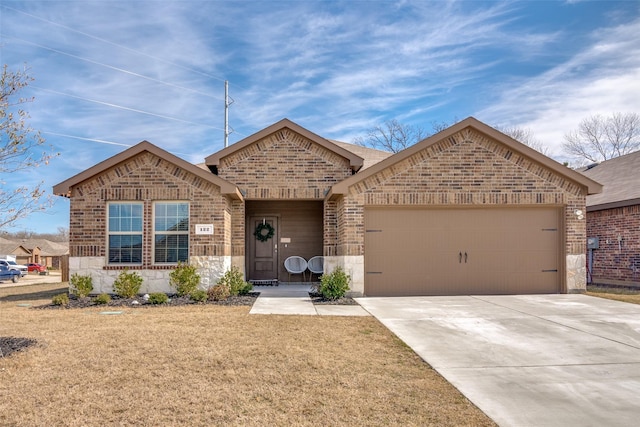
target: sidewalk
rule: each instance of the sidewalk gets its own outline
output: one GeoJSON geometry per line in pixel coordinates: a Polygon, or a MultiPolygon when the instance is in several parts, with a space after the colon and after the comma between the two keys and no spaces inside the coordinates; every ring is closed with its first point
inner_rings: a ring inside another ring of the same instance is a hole
{"type": "Polygon", "coordinates": [[[250,314],[269,314],[292,315],[312,315],[335,316],[369,316],[370,314],[359,305],[314,305],[309,296],[310,285],[306,284],[297,284],[295,285],[263,286],[255,286],[254,290],[260,292],[260,295],[253,305],[250,314]]]}
{"type": "Polygon", "coordinates": [[[8,287],[23,286],[39,284],[58,283],[62,283],[61,278],[61,273],[58,271],[53,271],[46,275],[41,275],[33,273],[30,273],[23,277],[16,283],[14,283],[9,280],[4,281],[0,282],[0,288],[8,287]]]}

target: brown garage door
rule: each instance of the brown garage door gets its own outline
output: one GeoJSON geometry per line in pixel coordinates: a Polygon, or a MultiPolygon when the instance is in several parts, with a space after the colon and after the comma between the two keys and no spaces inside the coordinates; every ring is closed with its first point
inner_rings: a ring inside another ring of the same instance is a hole
{"type": "Polygon", "coordinates": [[[371,296],[505,294],[558,293],[561,285],[560,248],[560,209],[550,208],[468,209],[386,209],[368,208],[365,212],[365,295],[371,296]]]}

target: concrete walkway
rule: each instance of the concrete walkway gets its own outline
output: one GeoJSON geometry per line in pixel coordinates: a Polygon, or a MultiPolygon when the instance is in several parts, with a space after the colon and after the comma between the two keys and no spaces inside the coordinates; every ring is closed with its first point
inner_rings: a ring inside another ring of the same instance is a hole
{"type": "Polygon", "coordinates": [[[640,306],[583,295],[522,295],[518,296],[492,296],[361,298],[357,301],[394,333],[484,412],[501,426],[624,426],[639,425],[640,413],[640,306]]]}
{"type": "Polygon", "coordinates": [[[292,315],[313,315],[336,316],[369,316],[369,313],[364,310],[360,305],[314,305],[309,297],[309,293],[311,286],[308,284],[284,285],[282,284],[278,286],[255,286],[254,290],[261,293],[253,305],[250,314],[269,314],[292,315]]]}
{"type": "Polygon", "coordinates": [[[23,277],[16,283],[14,283],[9,280],[3,281],[0,282],[0,288],[20,286],[25,286],[39,284],[62,283],[61,278],[61,273],[58,271],[53,271],[48,275],[42,275],[36,274],[32,272],[23,277]]]}

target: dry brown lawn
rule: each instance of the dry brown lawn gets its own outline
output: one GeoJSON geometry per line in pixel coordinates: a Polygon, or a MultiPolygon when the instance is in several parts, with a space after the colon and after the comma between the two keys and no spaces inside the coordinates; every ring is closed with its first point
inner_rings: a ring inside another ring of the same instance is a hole
{"type": "Polygon", "coordinates": [[[37,305],[48,303],[61,284],[0,288],[0,336],[35,338],[39,345],[0,359],[0,426],[55,426],[133,425],[140,426],[186,425],[300,426],[379,425],[424,426],[495,425],[488,418],[398,339],[372,317],[342,317],[249,315],[249,307],[190,306],[157,308],[124,308],[122,315],[103,315],[100,309],[42,310],[18,306],[26,303],[37,305]]]}
{"type": "Polygon", "coordinates": [[[591,287],[591,285],[588,289],[587,295],[631,303],[640,304],[640,289],[615,288],[609,287],[591,287]]]}

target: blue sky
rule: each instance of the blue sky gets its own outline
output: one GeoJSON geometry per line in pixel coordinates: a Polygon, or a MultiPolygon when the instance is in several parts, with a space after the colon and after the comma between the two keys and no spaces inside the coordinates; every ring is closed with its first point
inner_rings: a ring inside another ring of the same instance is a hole
{"type": "MultiPolygon", "coordinates": [[[[640,111],[640,1],[541,1],[519,2],[443,1],[105,1],[0,1],[0,57],[13,70],[27,64],[35,81],[22,95],[36,97],[28,107],[32,124],[61,156],[35,172],[2,177],[7,186],[43,180],[50,192],[52,186],[145,139],[195,164],[224,147],[224,80],[228,80],[233,104],[230,110],[231,144],[285,117],[324,137],[350,142],[373,126],[391,119],[429,129],[432,122],[450,122],[472,116],[490,125],[528,127],[558,161],[567,160],[560,148],[564,133],[576,128],[581,120],[589,115],[640,111]]],[[[58,197],[47,214],[34,214],[10,231],[52,232],[69,225],[68,199],[58,197]]]]}

